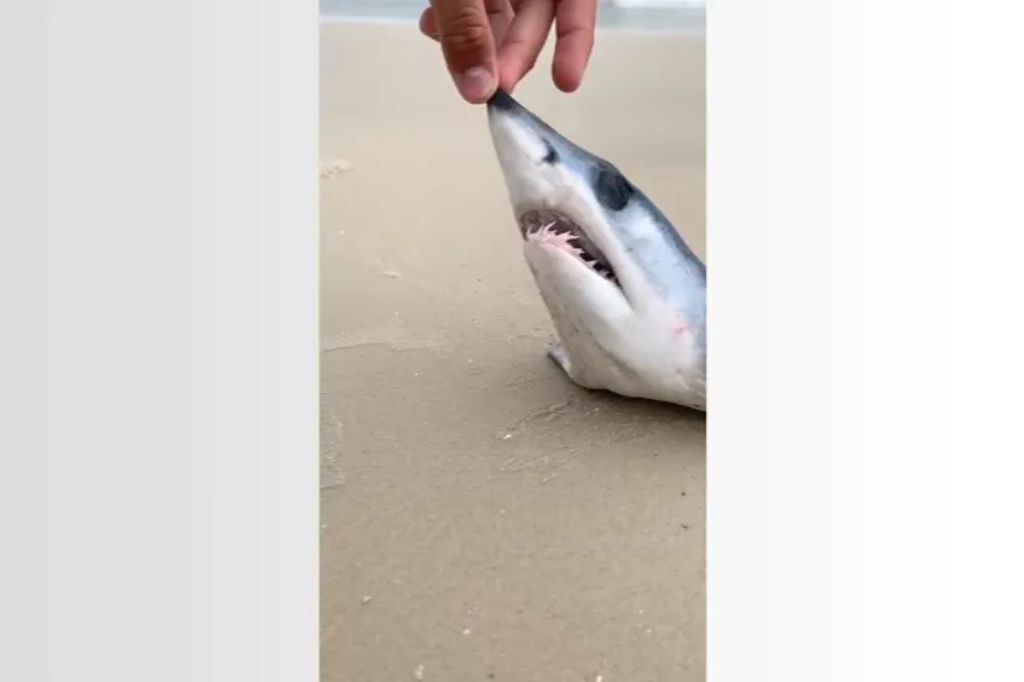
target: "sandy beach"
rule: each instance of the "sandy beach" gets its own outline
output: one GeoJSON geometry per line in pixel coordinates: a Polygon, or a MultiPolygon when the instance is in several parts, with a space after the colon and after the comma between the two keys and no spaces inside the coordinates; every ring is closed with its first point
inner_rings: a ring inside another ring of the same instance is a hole
{"type": "MultiPolygon", "coordinates": [[[[464,105],[455,95],[434,44],[421,38],[413,25],[330,23],[321,28],[321,254],[322,392],[321,665],[325,681],[687,682],[705,677],[705,416],[684,409],[585,391],[571,384],[545,355],[553,330],[520,251],[520,240],[488,134],[484,109],[464,105]]],[[[612,161],[660,207],[698,254],[704,257],[704,43],[700,37],[601,32],[584,87],[572,97],[557,93],[549,78],[550,49],[515,94],[523,103],[580,145],[612,161]]]]}

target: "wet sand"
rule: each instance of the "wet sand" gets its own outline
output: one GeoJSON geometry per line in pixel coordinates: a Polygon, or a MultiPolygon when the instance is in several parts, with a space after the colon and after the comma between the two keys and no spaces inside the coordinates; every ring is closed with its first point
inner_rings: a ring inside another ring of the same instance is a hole
{"type": "MultiPolygon", "coordinates": [[[[414,26],[330,24],[322,28],[321,66],[322,490],[321,652],[323,681],[367,682],[412,680],[542,682],[703,681],[705,666],[705,417],[679,408],[586,391],[571,384],[544,355],[553,330],[520,251],[520,241],[488,134],[484,110],[464,105],[452,93],[434,45],[416,35],[414,26]]],[[[549,51],[515,95],[570,138],[615,163],[664,211],[699,255],[704,256],[704,44],[698,37],[602,33],[583,89],[573,97],[558,94],[548,78],[549,51]]]]}

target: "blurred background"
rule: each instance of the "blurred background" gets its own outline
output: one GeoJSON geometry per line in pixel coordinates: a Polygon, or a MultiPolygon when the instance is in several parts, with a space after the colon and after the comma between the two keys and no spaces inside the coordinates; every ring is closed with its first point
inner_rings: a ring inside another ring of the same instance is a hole
{"type": "MultiPolygon", "coordinates": [[[[599,0],[598,25],[603,28],[619,28],[679,32],[702,32],[705,27],[705,4],[703,0],[599,0]]],[[[427,0],[320,0],[321,16],[326,19],[339,18],[354,18],[388,20],[415,20],[427,5],[427,0]]]]}

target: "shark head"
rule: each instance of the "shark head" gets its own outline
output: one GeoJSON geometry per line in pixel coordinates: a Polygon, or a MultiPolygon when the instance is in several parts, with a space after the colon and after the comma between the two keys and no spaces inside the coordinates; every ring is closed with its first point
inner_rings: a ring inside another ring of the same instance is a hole
{"type": "Polygon", "coordinates": [[[704,264],[693,254],[664,215],[614,165],[572,143],[501,90],[488,103],[490,131],[524,243],[524,253],[562,342],[560,363],[574,381],[584,386],[704,408],[706,328],[706,274],[704,264]]]}

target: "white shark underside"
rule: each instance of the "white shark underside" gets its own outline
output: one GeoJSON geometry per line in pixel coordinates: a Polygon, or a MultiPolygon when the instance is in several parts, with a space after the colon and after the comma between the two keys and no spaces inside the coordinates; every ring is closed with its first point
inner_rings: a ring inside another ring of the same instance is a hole
{"type": "Polygon", "coordinates": [[[662,213],[611,164],[573,144],[501,91],[488,104],[491,133],[524,241],[524,254],[561,341],[549,353],[574,382],[586,388],[607,390],[627,396],[669,402],[701,410],[706,409],[706,273],[704,264],[689,249],[662,213]]]}

